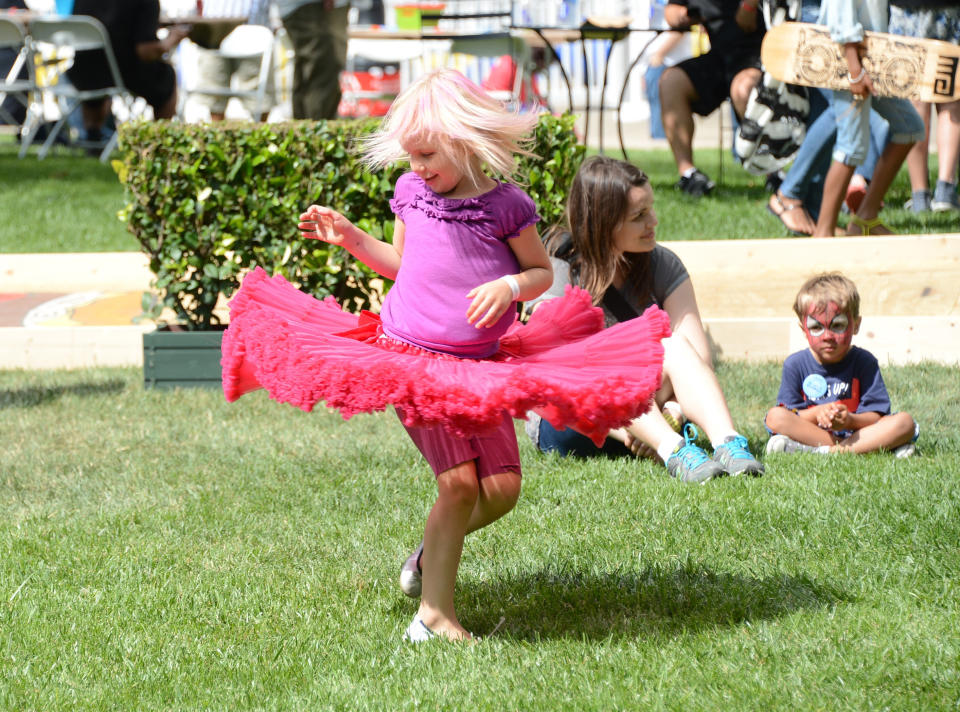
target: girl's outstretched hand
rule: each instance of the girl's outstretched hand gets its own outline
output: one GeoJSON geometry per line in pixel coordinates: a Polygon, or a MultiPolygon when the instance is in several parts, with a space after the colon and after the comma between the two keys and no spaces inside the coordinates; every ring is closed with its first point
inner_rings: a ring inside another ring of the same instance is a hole
{"type": "Polygon", "coordinates": [[[472,324],[477,328],[489,328],[495,324],[513,302],[513,295],[510,285],[502,279],[496,279],[473,288],[465,297],[472,300],[466,313],[468,323],[472,324]]]}
{"type": "Polygon", "coordinates": [[[348,219],[336,211],[323,206],[311,205],[304,213],[300,215],[298,227],[304,239],[317,239],[334,245],[343,246],[354,225],[348,219]]]}

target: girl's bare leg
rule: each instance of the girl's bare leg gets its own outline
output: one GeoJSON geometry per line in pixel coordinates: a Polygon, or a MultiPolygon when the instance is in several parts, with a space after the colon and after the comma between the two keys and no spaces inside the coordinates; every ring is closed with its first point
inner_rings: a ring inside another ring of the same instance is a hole
{"type": "Polygon", "coordinates": [[[512,472],[499,473],[479,480],[479,496],[468,523],[467,528],[467,534],[480,529],[495,521],[513,509],[519,497],[522,479],[519,474],[512,472]]]}
{"type": "Polygon", "coordinates": [[[878,161],[866,194],[857,212],[858,217],[865,219],[877,218],[883,198],[893,181],[911,149],[914,144],[900,144],[889,142],[885,148],[878,161]]]}
{"type": "Polygon", "coordinates": [[[423,570],[421,603],[417,614],[425,625],[437,634],[456,640],[469,638],[470,634],[458,621],[454,606],[454,591],[465,537],[472,514],[477,506],[480,489],[475,463],[471,460],[440,473],[437,478],[438,496],[426,521],[421,562],[423,570]]]}

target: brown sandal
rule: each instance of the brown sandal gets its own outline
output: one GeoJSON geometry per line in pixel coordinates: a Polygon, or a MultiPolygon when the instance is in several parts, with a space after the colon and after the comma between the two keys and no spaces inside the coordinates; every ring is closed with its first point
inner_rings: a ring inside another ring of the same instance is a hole
{"type": "Polygon", "coordinates": [[[796,204],[789,206],[785,204],[779,193],[773,193],[767,206],[767,210],[773,215],[778,218],[791,235],[796,236],[809,236],[813,234],[814,228],[804,231],[798,224],[791,225],[785,218],[788,214],[796,210],[800,210],[803,217],[808,221],[810,225],[814,224],[812,219],[799,200],[796,204]]]}

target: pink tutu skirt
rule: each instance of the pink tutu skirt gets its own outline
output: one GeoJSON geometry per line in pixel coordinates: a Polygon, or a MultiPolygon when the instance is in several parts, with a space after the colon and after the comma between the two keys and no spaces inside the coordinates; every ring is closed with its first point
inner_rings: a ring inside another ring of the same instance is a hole
{"type": "Polygon", "coordinates": [[[563,297],[540,304],[526,325],[516,322],[501,340],[500,349],[492,358],[476,360],[435,353],[384,338],[376,315],[365,312],[359,315],[344,312],[331,296],[321,301],[296,289],[280,275],[270,278],[260,267],[248,274],[230,304],[230,324],[222,340],[222,381],[226,399],[232,402],[251,390],[264,387],[273,399],[310,411],[319,401],[339,410],[345,419],[357,413],[382,411],[389,405],[399,406],[407,426],[441,426],[458,435],[471,435],[499,425],[504,409],[517,419],[534,410],[558,429],[571,427],[601,445],[610,429],[622,426],[647,410],[661,382],[663,350],[660,340],[670,334],[669,317],[657,307],[650,307],[641,317],[603,329],[603,311],[592,305],[588,292],[569,287],[563,297]]]}

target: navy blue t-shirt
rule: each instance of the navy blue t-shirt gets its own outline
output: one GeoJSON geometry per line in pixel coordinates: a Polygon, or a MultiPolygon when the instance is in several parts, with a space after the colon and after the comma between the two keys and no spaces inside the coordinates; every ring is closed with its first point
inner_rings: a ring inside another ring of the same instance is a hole
{"type": "Polygon", "coordinates": [[[778,405],[794,410],[802,410],[813,406],[836,401],[842,401],[851,413],[875,412],[885,416],[891,412],[891,405],[877,360],[870,352],[853,345],[850,351],[843,360],[835,364],[819,364],[808,348],[792,354],[784,362],[781,386],[777,397],[778,405]]]}

